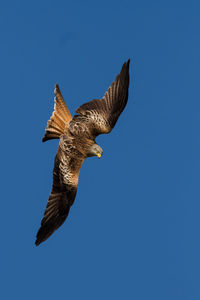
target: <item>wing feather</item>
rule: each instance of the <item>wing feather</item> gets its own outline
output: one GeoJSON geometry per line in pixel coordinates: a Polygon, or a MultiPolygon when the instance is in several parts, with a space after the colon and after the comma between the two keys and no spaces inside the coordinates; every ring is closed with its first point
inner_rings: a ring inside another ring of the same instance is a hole
{"type": "Polygon", "coordinates": [[[114,127],[120,115],[124,109],[126,105],[128,100],[129,78],[129,69],[130,59],[123,64],[120,74],[118,74],[115,80],[108,89],[102,99],[95,99],[80,106],[76,111],[80,116],[75,116],[71,122],[70,127],[73,132],[73,125],[78,124],[81,119],[81,126],[83,126],[85,122],[90,131],[90,133],[93,138],[100,134],[105,133],[109,133],[114,127]]]}
{"type": "Polygon", "coordinates": [[[76,195],[78,182],[78,177],[81,166],[84,161],[79,158],[75,159],[68,156],[59,146],[58,152],[55,158],[53,176],[53,184],[50,196],[49,197],[44,216],[41,222],[41,226],[38,232],[35,244],[38,245],[43,242],[51,236],[55,230],[59,228],[63,224],[67,217],[71,206],[73,203],[76,195]]]}

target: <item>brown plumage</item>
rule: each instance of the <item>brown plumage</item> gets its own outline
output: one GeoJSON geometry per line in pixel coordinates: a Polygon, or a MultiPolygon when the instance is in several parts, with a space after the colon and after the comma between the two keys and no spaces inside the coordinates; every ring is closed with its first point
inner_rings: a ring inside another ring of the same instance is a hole
{"type": "Polygon", "coordinates": [[[124,109],[128,99],[129,77],[129,67],[130,59],[122,67],[121,71],[107,91],[102,99],[95,99],[80,106],[76,111],[77,115],[72,118],[58,85],[56,84],[54,92],[55,94],[55,102],[53,114],[47,124],[45,134],[43,138],[43,142],[52,139],[60,138],[57,154],[55,160],[53,174],[53,184],[51,192],[40,228],[38,232],[35,244],[38,245],[45,240],[57,229],[62,225],[67,217],[76,195],[80,169],[83,163],[86,158],[95,155],[100,157],[103,151],[95,142],[95,138],[100,134],[105,134],[110,132],[116,124],[119,116],[124,109]]]}

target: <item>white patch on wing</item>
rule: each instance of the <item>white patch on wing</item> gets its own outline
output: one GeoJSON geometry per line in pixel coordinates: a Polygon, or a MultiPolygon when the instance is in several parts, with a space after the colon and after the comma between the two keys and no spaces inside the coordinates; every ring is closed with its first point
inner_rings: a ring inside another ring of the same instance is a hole
{"type": "Polygon", "coordinates": [[[60,159],[60,166],[59,164],[60,171],[62,175],[62,179],[63,183],[70,186],[75,186],[75,188],[78,184],[78,174],[73,172],[70,167],[70,160],[71,158],[63,153],[60,159]]]}

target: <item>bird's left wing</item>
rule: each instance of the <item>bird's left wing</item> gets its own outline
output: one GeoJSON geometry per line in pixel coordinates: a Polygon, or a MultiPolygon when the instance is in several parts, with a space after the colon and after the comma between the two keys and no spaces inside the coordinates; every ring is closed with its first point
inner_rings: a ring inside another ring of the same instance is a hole
{"type": "Polygon", "coordinates": [[[69,127],[72,132],[76,130],[81,131],[85,123],[85,131],[90,134],[93,139],[99,134],[108,133],[113,129],[120,115],[124,109],[127,103],[128,98],[129,80],[129,68],[130,60],[129,60],[123,64],[121,71],[117,76],[115,80],[111,85],[107,91],[102,99],[95,99],[80,106],[76,111],[79,115],[73,117],[69,127]],[[79,125],[80,123],[81,127],[79,125]]]}
{"type": "Polygon", "coordinates": [[[51,193],[49,197],[44,216],[41,222],[41,226],[37,234],[36,242],[35,243],[37,246],[51,236],[55,230],[59,228],[64,222],[68,215],[70,208],[74,201],[76,195],[78,182],[79,172],[82,164],[84,160],[79,158],[71,157],[64,151],[59,147],[58,152],[55,158],[54,168],[53,173],[53,184],[51,193]]]}

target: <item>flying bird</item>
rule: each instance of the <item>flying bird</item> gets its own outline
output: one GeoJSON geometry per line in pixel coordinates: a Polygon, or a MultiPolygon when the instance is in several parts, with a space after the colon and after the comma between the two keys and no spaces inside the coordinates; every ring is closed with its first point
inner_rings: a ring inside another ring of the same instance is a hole
{"type": "Polygon", "coordinates": [[[60,139],[60,140],[54,164],[53,177],[53,183],[51,192],[41,224],[39,231],[38,231],[35,244],[38,245],[46,240],[63,224],[67,217],[70,209],[75,199],[77,190],[80,169],[85,159],[88,157],[96,156],[100,158],[103,152],[102,148],[96,143],[95,139],[99,134],[109,134],[114,127],[120,115],[126,106],[128,98],[129,80],[129,67],[130,59],[123,64],[120,74],[118,74],[115,80],[110,86],[102,99],[95,99],[80,106],[76,111],[77,114],[72,117],[59,88],[58,83],[55,86],[54,110],[45,130],[45,134],[42,140],[44,142],[51,139],[60,139]]]}

